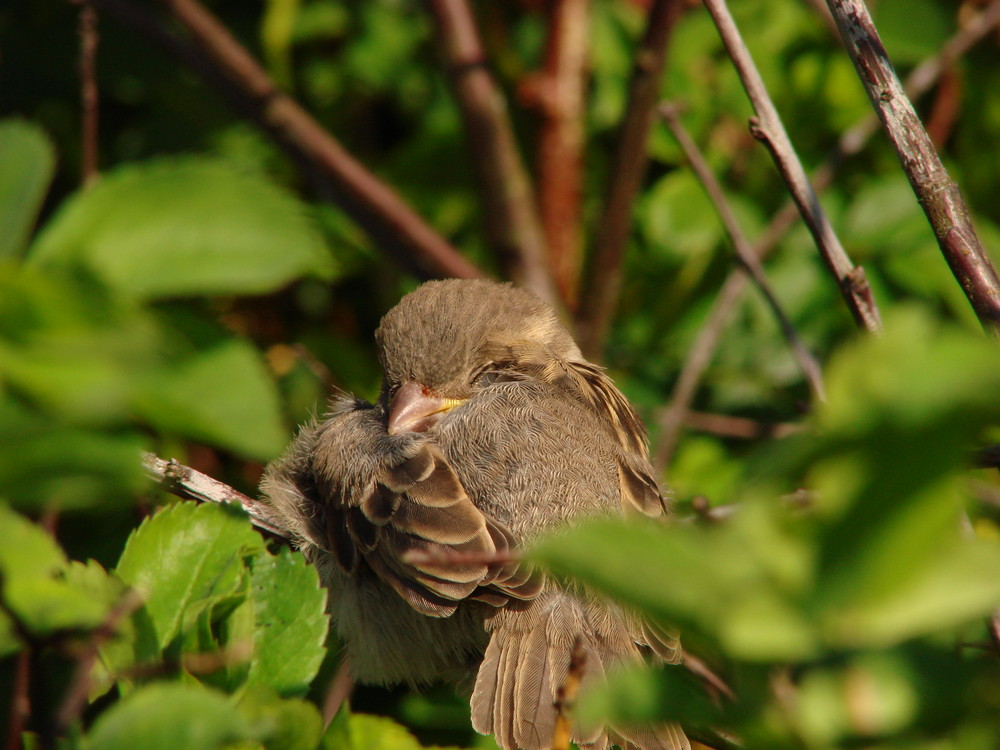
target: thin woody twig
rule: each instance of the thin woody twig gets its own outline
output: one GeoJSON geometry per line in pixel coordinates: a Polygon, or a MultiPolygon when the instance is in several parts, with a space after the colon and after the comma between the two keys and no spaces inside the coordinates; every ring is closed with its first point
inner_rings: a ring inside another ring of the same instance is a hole
{"type": "Polygon", "coordinates": [[[968,210],[957,184],[950,177],[902,87],[865,5],[862,0],[827,0],[855,68],[894,148],[910,183],[934,231],[945,259],[966,295],[982,325],[1000,339],[1000,279],[986,254],[972,225],[968,210]]]}
{"type": "Polygon", "coordinates": [[[193,69],[220,92],[235,108],[270,134],[274,139],[318,185],[324,196],[332,199],[374,239],[376,245],[418,276],[473,278],[482,276],[482,272],[466,259],[407,205],[402,198],[355,159],[296,102],[277,88],[253,58],[218,20],[194,0],[160,0],[188,32],[195,44],[188,43],[169,32],[140,5],[124,0],[89,0],[96,6],[114,15],[117,19],[151,39],[193,69]]]}
{"type": "Polygon", "coordinates": [[[743,273],[734,271],[727,279],[712,305],[707,317],[690,348],[672,392],[669,405],[658,420],[660,431],[656,446],[651,458],[657,473],[664,475],[676,448],[682,428],[702,376],[710,362],[718,341],[748,282],[748,277],[743,273]]]}
{"type": "Polygon", "coordinates": [[[99,95],[96,74],[96,56],[98,44],[98,16],[94,5],[88,0],[81,0],[78,23],[78,31],[80,38],[79,67],[82,121],[81,152],[81,176],[84,187],[92,186],[99,176],[98,155],[99,113],[98,109],[99,95]]]}
{"type": "MultiPolygon", "coordinates": [[[[671,406],[664,411],[660,419],[661,437],[654,453],[656,467],[662,471],[670,463],[684,419],[712,353],[717,346],[729,315],[735,308],[735,302],[746,287],[746,276],[738,269],[733,269],[717,295],[713,309],[693,343],[670,399],[671,406]]],[[[918,65],[907,78],[905,88],[910,98],[917,98],[928,91],[944,71],[1000,23],[1000,0],[994,0],[989,6],[966,24],[945,43],[937,54],[918,65]]],[[[814,173],[813,183],[816,190],[821,191],[830,185],[839,167],[846,158],[859,153],[877,130],[878,120],[874,113],[870,113],[841,135],[833,152],[814,173]]],[[[795,223],[798,210],[790,199],[774,217],[754,247],[755,254],[763,260],[770,254],[795,223]]]]}
{"type": "Polygon", "coordinates": [[[147,452],[143,457],[143,466],[148,476],[178,497],[219,504],[238,504],[247,512],[256,527],[286,541],[291,539],[289,533],[274,523],[264,509],[264,504],[238,491],[226,484],[173,460],[165,460],[147,452]]]}
{"type": "Polygon", "coordinates": [[[751,121],[751,132],[766,145],[815,241],[825,263],[835,278],[842,295],[857,324],[868,331],[878,331],[881,326],[879,313],[862,270],[851,262],[838,239],[818,200],[760,75],[724,0],[703,0],[712,17],[757,115],[751,121]]]}
{"type": "Polygon", "coordinates": [[[622,265],[632,224],[632,207],[643,178],[648,160],[647,141],[656,117],[655,109],[660,95],[660,82],[665,65],[668,43],[673,29],[684,9],[684,0],[654,0],[649,12],[646,29],[636,53],[625,112],[611,169],[608,189],[600,219],[596,227],[592,253],[585,273],[583,301],[577,315],[577,329],[580,346],[589,359],[599,359],[621,291],[622,265]]]}
{"type": "Polygon", "coordinates": [[[550,4],[548,39],[543,73],[538,80],[539,99],[542,119],[538,135],[538,198],[540,215],[549,253],[549,265],[558,290],[570,311],[576,308],[579,288],[583,240],[581,222],[583,169],[585,92],[589,43],[589,0],[556,0],[550,4]]]}
{"type": "Polygon", "coordinates": [[[56,734],[63,735],[81,715],[86,705],[91,684],[91,674],[102,645],[115,635],[119,624],[142,605],[144,599],[139,592],[129,588],[107,615],[104,620],[92,635],[83,652],[78,656],[73,678],[62,702],[56,714],[56,734]]]}
{"type": "Polygon", "coordinates": [[[801,339],[777,298],[767,278],[761,262],[745,236],[722,188],[697,146],[681,122],[676,106],[664,103],[660,108],[660,112],[675,136],[691,166],[716,209],[735,250],[739,262],[757,287],[772,310],[800,368],[818,400],[825,401],[825,392],[820,365],[801,339]]]}
{"type": "Polygon", "coordinates": [[[773,438],[780,438],[800,431],[801,427],[794,423],[764,423],[741,417],[719,414],[714,414],[689,410],[686,414],[684,420],[684,426],[699,431],[731,438],[750,439],[773,438]]]}
{"type": "Polygon", "coordinates": [[[545,240],[536,210],[533,188],[517,147],[504,96],[489,70],[472,11],[467,0],[426,0],[436,22],[449,75],[466,130],[480,192],[484,222],[490,243],[507,275],[557,307],[561,307],[546,261],[545,240]]]}
{"type": "Polygon", "coordinates": [[[556,723],[551,746],[553,750],[569,750],[572,732],[569,714],[575,702],[581,685],[586,664],[586,656],[581,637],[577,635],[572,648],[566,678],[558,688],[555,702],[556,714],[556,723]]]}

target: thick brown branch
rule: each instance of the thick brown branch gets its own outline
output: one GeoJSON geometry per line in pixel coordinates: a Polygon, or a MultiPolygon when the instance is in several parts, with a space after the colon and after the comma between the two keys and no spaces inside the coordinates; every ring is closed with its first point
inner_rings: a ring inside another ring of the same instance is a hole
{"type": "Polygon", "coordinates": [[[272,521],[263,503],[240,492],[226,484],[173,460],[165,460],[148,453],[143,456],[143,466],[148,476],[169,492],[183,498],[219,504],[236,504],[241,506],[248,514],[256,527],[286,541],[290,539],[290,534],[272,521]]]}
{"type": "Polygon", "coordinates": [[[560,306],[547,265],[544,237],[536,210],[532,185],[518,150],[505,99],[488,67],[472,11],[466,0],[427,0],[437,25],[442,51],[465,127],[480,191],[484,222],[489,241],[506,273],[511,279],[527,287],[549,302],[560,306]]]}
{"type": "Polygon", "coordinates": [[[761,262],[743,231],[720,184],[697,146],[683,125],[674,105],[664,104],[660,111],[681,147],[692,168],[716,209],[735,250],[738,261],[758,288],[773,312],[798,364],[817,399],[825,401],[825,392],[820,365],[801,339],[777,298],[767,278],[761,262]]]}
{"type": "Polygon", "coordinates": [[[589,40],[589,0],[554,0],[550,6],[549,28],[544,71],[538,82],[538,89],[542,120],[538,136],[538,197],[540,214],[549,252],[549,263],[557,288],[571,310],[576,308],[582,256],[581,206],[583,175],[584,118],[589,40]]]}
{"type": "Polygon", "coordinates": [[[82,0],[79,12],[78,31],[80,39],[79,64],[82,123],[81,148],[81,174],[84,187],[92,185],[99,176],[99,113],[98,109],[99,95],[96,74],[96,57],[98,45],[98,16],[94,5],[88,0],[82,0]]]}
{"type": "Polygon", "coordinates": [[[593,250],[583,285],[584,292],[577,318],[579,339],[584,352],[590,359],[600,359],[603,344],[619,299],[622,277],[622,265],[632,224],[632,206],[641,184],[648,159],[647,150],[648,137],[656,117],[656,108],[660,95],[660,83],[671,33],[684,8],[684,0],[654,0],[649,12],[646,30],[635,57],[625,113],[611,170],[608,191],[593,243],[593,250]]]}
{"type": "Polygon", "coordinates": [[[970,220],[969,213],[958,186],[950,177],[900,83],[863,0],[827,0],[857,72],[918,199],[935,233],[942,253],[984,327],[1000,338],[1000,279],[982,247],[970,220]]]}
{"type": "Polygon", "coordinates": [[[148,37],[193,69],[220,92],[237,110],[266,130],[317,184],[322,193],[336,202],[371,235],[376,245],[418,276],[475,278],[483,274],[468,261],[408,206],[402,198],[359,163],[296,102],[276,88],[261,67],[218,20],[194,0],[162,0],[163,4],[188,32],[195,44],[190,44],[170,33],[141,7],[126,0],[90,0],[97,6],[114,15],[117,19],[148,37]]]}
{"type": "Polygon", "coordinates": [[[835,278],[844,300],[859,326],[870,331],[877,331],[881,326],[879,313],[861,268],[855,267],[846,254],[820,204],[759,73],[724,0],[703,0],[714,20],[727,51],[736,68],[756,114],[751,123],[752,134],[766,145],[815,241],[825,263],[835,278]]]}

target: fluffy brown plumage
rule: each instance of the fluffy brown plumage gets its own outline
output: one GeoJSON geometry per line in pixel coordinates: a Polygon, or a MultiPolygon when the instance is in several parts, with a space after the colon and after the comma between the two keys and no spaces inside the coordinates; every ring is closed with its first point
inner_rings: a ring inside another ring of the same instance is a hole
{"type": "MultiPolygon", "coordinates": [[[[649,466],[644,429],[634,410],[601,369],[586,361],[551,309],[526,291],[488,281],[430,281],[402,299],[384,318],[376,334],[385,381],[377,405],[337,396],[323,421],[304,427],[284,457],[269,467],[262,486],[277,521],[292,532],[329,587],[331,616],[348,649],[355,678],[362,682],[421,684],[442,679],[472,688],[472,720],[477,731],[494,734],[503,750],[549,748],[555,725],[554,695],[566,677],[574,642],[579,639],[586,655],[584,682],[601,678],[606,668],[652,655],[669,663],[680,659],[678,640],[604,600],[532,577],[492,553],[507,551],[542,532],[563,527],[588,516],[629,514],[662,515],[668,510],[649,466]],[[453,552],[471,552],[456,565],[453,552]]],[[[678,750],[690,746],[680,729],[672,725],[653,728],[576,726],[576,742],[601,749],[614,742],[628,748],[678,750]]]]}

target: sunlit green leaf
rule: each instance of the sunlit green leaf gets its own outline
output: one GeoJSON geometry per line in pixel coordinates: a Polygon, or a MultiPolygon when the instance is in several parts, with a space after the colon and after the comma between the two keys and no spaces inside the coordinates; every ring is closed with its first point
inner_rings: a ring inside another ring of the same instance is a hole
{"type": "Polygon", "coordinates": [[[158,297],[201,294],[256,294],[275,290],[304,274],[330,275],[333,263],[305,209],[290,194],[253,172],[241,172],[224,162],[192,157],[125,166],[104,175],[95,188],[72,197],[31,247],[30,260],[48,267],[82,265],[120,292],[141,297],[158,297]]]}
{"type": "Polygon", "coordinates": [[[115,571],[121,579],[138,590],[145,598],[144,612],[148,615],[161,649],[166,648],[177,635],[187,611],[203,599],[232,592],[238,587],[243,571],[243,558],[262,550],[263,540],[252,528],[242,510],[210,504],[183,502],[164,508],[148,519],[132,534],[115,571]]]}
{"type": "Polygon", "coordinates": [[[40,128],[25,120],[11,118],[0,121],[0,163],[3,167],[0,171],[0,258],[18,255],[25,245],[32,230],[53,174],[55,163],[54,149],[48,138],[40,128]]]}
{"type": "Polygon", "coordinates": [[[282,694],[302,694],[316,673],[324,656],[328,624],[325,612],[326,592],[321,587],[314,567],[307,565],[303,556],[284,549],[278,555],[260,554],[252,560],[251,587],[255,613],[254,655],[251,662],[248,685],[268,685],[282,694]]]}

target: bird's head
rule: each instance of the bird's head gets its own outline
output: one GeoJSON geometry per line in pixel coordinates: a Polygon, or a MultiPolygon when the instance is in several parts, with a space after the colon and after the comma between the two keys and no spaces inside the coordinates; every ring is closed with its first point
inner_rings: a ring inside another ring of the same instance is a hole
{"type": "Polygon", "coordinates": [[[474,396],[477,390],[502,377],[517,377],[521,363],[583,360],[579,349],[550,306],[527,291],[510,285],[480,280],[449,280],[428,282],[403,298],[383,319],[375,335],[385,379],[382,398],[389,415],[389,433],[428,430],[444,413],[474,396]]]}

